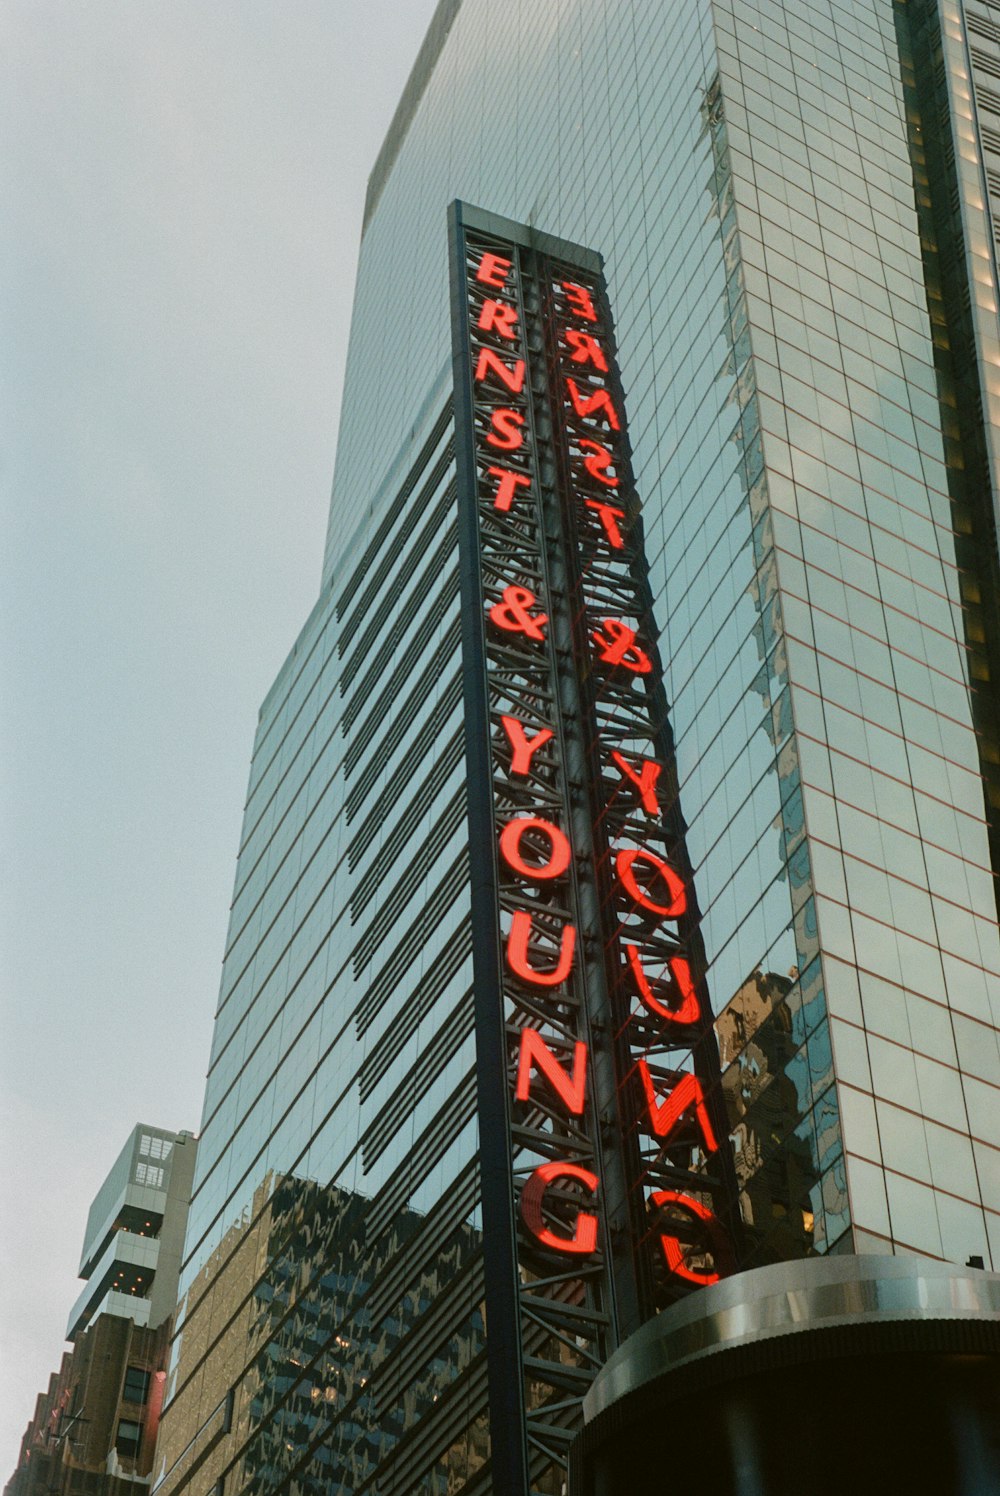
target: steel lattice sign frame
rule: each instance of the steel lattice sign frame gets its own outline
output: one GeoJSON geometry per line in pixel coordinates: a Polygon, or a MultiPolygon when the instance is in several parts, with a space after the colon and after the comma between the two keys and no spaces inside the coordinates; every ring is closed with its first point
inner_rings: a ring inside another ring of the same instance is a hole
{"type": "Polygon", "coordinates": [[[565,1462],[584,1390],[616,1344],[666,1301],[731,1269],[737,1198],[691,877],[609,304],[599,255],[455,202],[450,217],[464,697],[470,828],[477,1072],[494,1489],[520,1496],[565,1462]]]}

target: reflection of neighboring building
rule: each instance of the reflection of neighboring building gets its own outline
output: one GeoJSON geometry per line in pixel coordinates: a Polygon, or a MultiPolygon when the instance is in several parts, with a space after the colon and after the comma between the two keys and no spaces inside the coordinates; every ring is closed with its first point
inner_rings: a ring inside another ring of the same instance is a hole
{"type": "Polygon", "coordinates": [[[165,1383],[171,1316],[176,1303],[179,1265],[196,1152],[194,1136],[141,1125],[135,1129],[96,1196],[89,1212],[80,1269],[87,1281],[69,1318],[68,1334],[74,1342],[38,1402],[23,1440],[17,1469],[5,1489],[5,1496],[136,1496],[150,1484],[165,1383]]]}
{"type": "MultiPolygon", "coordinates": [[[[307,1496],[326,1496],[334,1481],[349,1478],[359,1489],[378,1462],[384,1465],[412,1427],[447,1395],[483,1349],[483,1318],[479,1301],[469,1303],[466,1330],[443,1349],[433,1338],[442,1311],[451,1313],[454,1283],[475,1296],[475,1280],[463,1271],[478,1248],[478,1234],[463,1225],[436,1241],[431,1269],[418,1281],[399,1277],[407,1246],[428,1237],[428,1223],[413,1211],[404,1211],[373,1234],[368,1228],[371,1202],[356,1194],[288,1176],[264,1182],[256,1193],[248,1218],[233,1227],[188,1290],[189,1326],[177,1338],[172,1375],[173,1389],[159,1444],[155,1488],[159,1496],[215,1490],[219,1484],[250,1493],[290,1483],[307,1496]]],[[[478,1454],[463,1444],[454,1489],[464,1483],[478,1454]]],[[[447,1475],[427,1489],[443,1494],[454,1487],[447,1475]]],[[[486,1429],[482,1429],[477,1461],[486,1459],[486,1429]]]]}
{"type": "Polygon", "coordinates": [[[201,1313],[190,1321],[174,1342],[174,1380],[177,1390],[169,1404],[158,1443],[155,1482],[163,1491],[214,1489],[247,1431],[247,1407],[241,1402],[239,1417],[234,1419],[234,1399],[229,1393],[244,1373],[254,1308],[252,1291],[266,1263],[271,1220],[269,1175],[255,1194],[249,1214],[231,1228],[189,1289],[201,1307],[201,1313]],[[191,1377],[189,1368],[197,1366],[197,1374],[191,1377]]]}
{"type": "Polygon", "coordinates": [[[811,1193],[818,1181],[811,1135],[798,1135],[808,1115],[804,1077],[797,1072],[800,989],[790,977],[755,971],[715,1021],[723,1068],[723,1089],[736,1163],[748,1257],[754,1266],[809,1253],[813,1243],[814,1217],[811,1193]]]}

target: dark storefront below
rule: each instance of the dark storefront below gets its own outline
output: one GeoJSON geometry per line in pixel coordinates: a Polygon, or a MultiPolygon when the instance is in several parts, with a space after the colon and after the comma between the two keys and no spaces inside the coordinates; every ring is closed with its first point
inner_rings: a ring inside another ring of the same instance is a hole
{"type": "Polygon", "coordinates": [[[570,1496],[628,1496],[668,1489],[711,1492],[713,1496],[842,1496],[885,1496],[992,1496],[1000,1491],[1000,1276],[909,1259],[840,1257],[787,1264],[738,1275],[674,1307],[631,1338],[610,1361],[587,1399],[587,1423],[572,1452],[570,1496]]]}

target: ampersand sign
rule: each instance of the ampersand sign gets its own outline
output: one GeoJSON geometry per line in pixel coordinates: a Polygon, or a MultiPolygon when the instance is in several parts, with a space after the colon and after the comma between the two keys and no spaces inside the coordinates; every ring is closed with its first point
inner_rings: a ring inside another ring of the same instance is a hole
{"type": "Polygon", "coordinates": [[[652,671],[652,662],[648,654],[636,643],[637,637],[636,631],[618,619],[606,618],[602,624],[602,630],[596,630],[591,637],[597,646],[602,660],[614,666],[620,665],[636,674],[646,674],[652,671]]]}
{"type": "Polygon", "coordinates": [[[548,621],[548,614],[530,612],[538,600],[528,588],[516,585],[508,585],[503,592],[503,602],[496,603],[490,610],[490,619],[499,627],[507,631],[521,633],[536,641],[544,641],[544,626],[548,621]]]}

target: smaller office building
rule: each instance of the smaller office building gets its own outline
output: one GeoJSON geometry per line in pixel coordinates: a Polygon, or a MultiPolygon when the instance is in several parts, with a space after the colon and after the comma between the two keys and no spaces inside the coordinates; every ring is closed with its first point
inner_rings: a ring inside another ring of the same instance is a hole
{"type": "Polygon", "coordinates": [[[179,1269],[195,1162],[196,1140],[189,1132],[175,1133],[141,1124],[135,1128],[94,1199],[88,1217],[79,1272],[85,1283],[67,1321],[67,1339],[71,1339],[103,1313],[125,1316],[140,1325],[156,1328],[173,1314],[177,1299],[179,1269]]]}
{"type": "Polygon", "coordinates": [[[5,1488],[3,1496],[136,1496],[149,1487],[166,1378],[166,1363],[197,1143],[193,1135],[138,1125],[94,1198],[88,1218],[79,1272],[86,1282],[68,1318],[67,1337],[73,1342],[37,1403],[22,1442],[17,1468],[5,1488]]]}

